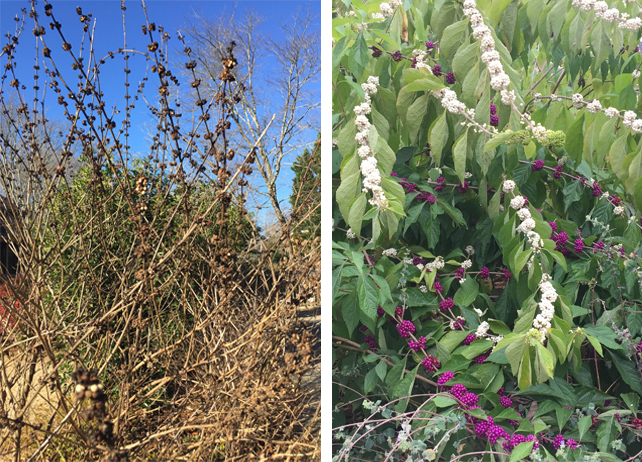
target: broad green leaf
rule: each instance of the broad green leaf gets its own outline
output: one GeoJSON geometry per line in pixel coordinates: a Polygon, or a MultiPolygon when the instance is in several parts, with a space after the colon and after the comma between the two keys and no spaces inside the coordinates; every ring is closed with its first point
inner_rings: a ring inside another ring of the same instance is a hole
{"type": "Polygon", "coordinates": [[[453,148],[453,154],[455,171],[457,174],[462,184],[465,180],[466,161],[467,153],[467,148],[468,128],[464,133],[456,142],[453,148]]]}
{"type": "Polygon", "coordinates": [[[584,121],[584,112],[569,128],[566,134],[565,148],[568,154],[574,161],[578,163],[582,160],[582,156],[584,139],[583,127],[584,121]]]}
{"type": "Polygon", "coordinates": [[[468,45],[465,43],[458,49],[453,59],[452,68],[453,68],[453,72],[457,80],[463,80],[470,70],[479,59],[480,47],[480,41],[475,40],[472,44],[468,45]]]}
{"type": "Polygon", "coordinates": [[[569,409],[565,407],[558,407],[555,409],[559,431],[562,432],[563,429],[570,416],[572,415],[573,411],[572,409],[569,409]]]}
{"type": "Polygon", "coordinates": [[[368,372],[365,377],[364,382],[364,393],[368,394],[369,393],[374,389],[377,383],[377,376],[375,368],[371,368],[368,372]]]}
{"type": "Polygon", "coordinates": [[[361,310],[369,319],[377,319],[377,308],[378,308],[380,299],[379,294],[379,290],[373,280],[368,277],[362,277],[359,282],[357,288],[358,289],[359,303],[361,310]]]}
{"type": "Polygon", "coordinates": [[[443,150],[447,143],[449,134],[446,118],[446,111],[444,111],[433,123],[430,129],[429,136],[429,142],[432,155],[435,161],[435,166],[440,166],[443,150]]]}
{"type": "Polygon", "coordinates": [[[433,76],[431,76],[418,80],[416,80],[406,85],[405,87],[407,92],[425,91],[429,91],[444,88],[444,84],[440,80],[433,76]]]}
{"type": "Polygon", "coordinates": [[[353,331],[359,324],[360,317],[359,314],[360,307],[357,298],[357,293],[352,291],[343,301],[341,307],[341,313],[348,329],[350,336],[352,336],[353,331]]]}
{"type": "Polygon", "coordinates": [[[592,425],[592,421],[591,416],[586,415],[588,416],[581,417],[578,422],[579,440],[580,443],[582,439],[582,438],[586,432],[590,427],[592,425]]]}
{"type": "Polygon", "coordinates": [[[455,52],[464,41],[468,28],[469,20],[466,18],[448,26],[444,30],[440,45],[440,49],[441,57],[449,61],[453,59],[455,52]]]}
{"type": "Polygon", "coordinates": [[[534,443],[534,441],[530,441],[528,442],[523,442],[519,444],[512,450],[510,460],[509,462],[517,462],[527,458],[530,456],[534,443]]]}
{"type": "Polygon", "coordinates": [[[527,347],[524,352],[520,365],[518,375],[518,386],[521,391],[526,390],[531,384],[531,372],[530,351],[530,347],[527,347]]]}
{"type": "Polygon", "coordinates": [[[360,235],[363,216],[364,216],[366,204],[367,202],[365,193],[361,193],[360,195],[355,198],[351,205],[347,221],[348,224],[355,234],[360,235]]]}
{"type": "Polygon", "coordinates": [[[625,157],[627,153],[627,148],[628,134],[626,134],[617,138],[613,143],[609,151],[609,162],[613,171],[618,177],[618,178],[622,178],[622,167],[625,157]]]}
{"type": "Polygon", "coordinates": [[[477,296],[479,292],[479,285],[471,276],[467,275],[465,281],[457,291],[453,298],[454,303],[458,305],[464,306],[468,306],[474,301],[477,296]]]}

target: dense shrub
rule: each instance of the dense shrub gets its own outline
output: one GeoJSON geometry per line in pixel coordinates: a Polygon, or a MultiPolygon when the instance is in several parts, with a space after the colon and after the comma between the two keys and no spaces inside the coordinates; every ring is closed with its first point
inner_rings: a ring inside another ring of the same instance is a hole
{"type": "Polygon", "coordinates": [[[642,385],[641,239],[642,163],[639,81],[641,59],[637,45],[642,21],[637,3],[611,5],[601,1],[514,1],[358,2],[335,3],[333,26],[333,324],[334,358],[333,418],[335,460],[532,460],[640,461],[642,425],[638,412],[642,385]]]}

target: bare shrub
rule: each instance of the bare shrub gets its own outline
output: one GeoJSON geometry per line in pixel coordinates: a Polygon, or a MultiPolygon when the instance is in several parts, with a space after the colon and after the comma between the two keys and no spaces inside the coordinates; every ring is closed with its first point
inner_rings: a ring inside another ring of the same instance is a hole
{"type": "MultiPolygon", "coordinates": [[[[290,230],[298,225],[289,222],[281,234],[254,258],[248,258],[248,241],[262,240],[245,206],[245,191],[257,157],[254,148],[238,153],[227,137],[234,105],[240,101],[244,86],[235,75],[234,41],[220,57],[219,90],[212,98],[197,97],[194,120],[183,122],[181,105],[171,97],[179,83],[166,57],[169,34],[149,20],[141,29],[150,40],[145,53],[120,48],[103,59],[93,54],[91,15],[78,8],[79,24],[88,34],[79,48],[68,43],[49,3],[37,8],[33,3],[0,53],[4,70],[0,83],[0,102],[5,129],[0,134],[0,192],[6,196],[0,218],[12,250],[19,256],[18,277],[3,277],[0,303],[9,318],[0,337],[0,460],[272,460],[315,459],[319,457],[319,388],[305,385],[316,364],[318,334],[299,318],[297,307],[320,298],[316,272],[320,256],[319,239],[297,240],[293,256],[277,258],[290,243],[290,230]],[[32,101],[15,75],[15,49],[30,15],[43,69],[37,69],[32,101]],[[128,143],[131,113],[145,91],[155,94],[146,107],[158,123],[147,158],[133,158],[128,143]],[[123,59],[126,107],[121,118],[111,111],[100,90],[100,70],[110,58],[123,59]],[[44,114],[43,81],[54,92],[67,120],[61,137],[54,137],[44,114]],[[129,58],[147,59],[151,70],[133,94],[130,89],[129,58]],[[60,48],[73,60],[73,75],[56,66],[60,48]]],[[[187,45],[185,68],[193,72],[187,83],[198,93],[199,83],[187,45]]]]}

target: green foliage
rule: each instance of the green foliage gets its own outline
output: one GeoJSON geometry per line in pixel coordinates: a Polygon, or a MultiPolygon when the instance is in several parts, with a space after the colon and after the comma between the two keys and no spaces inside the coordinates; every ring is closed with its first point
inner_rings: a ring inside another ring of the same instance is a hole
{"type": "MultiPolygon", "coordinates": [[[[391,460],[564,460],[635,460],[641,452],[642,420],[637,416],[642,380],[642,221],[642,119],[638,118],[638,82],[642,58],[635,50],[640,31],[618,27],[618,21],[607,22],[585,2],[528,0],[445,2],[352,2],[337,3],[333,23],[333,200],[333,331],[335,460],[387,458],[391,460]],[[477,397],[480,410],[435,383],[448,372],[455,376],[445,385],[461,384],[477,397]],[[484,431],[471,438],[477,424],[474,419],[493,418],[495,428],[506,433],[493,442],[484,431]],[[511,439],[516,435],[536,435],[538,441],[511,439]],[[499,65],[507,80],[498,82],[499,65]]],[[[631,17],[639,17],[640,7],[630,2],[616,7],[631,17]]]]}

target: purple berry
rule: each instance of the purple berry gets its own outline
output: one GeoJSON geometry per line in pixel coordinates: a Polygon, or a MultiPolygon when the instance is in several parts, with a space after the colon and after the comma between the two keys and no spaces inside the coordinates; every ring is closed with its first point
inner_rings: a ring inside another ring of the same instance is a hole
{"type": "Polygon", "coordinates": [[[490,106],[490,114],[492,115],[496,115],[497,111],[497,109],[495,105],[491,103],[490,106]]]}
{"type": "Polygon", "coordinates": [[[570,448],[571,451],[573,451],[579,447],[579,443],[573,439],[568,439],[566,442],[566,446],[570,448]]]}
{"type": "Polygon", "coordinates": [[[491,115],[490,118],[490,125],[496,127],[498,126],[499,122],[499,117],[496,115],[491,115]]]}
{"type": "Polygon", "coordinates": [[[452,298],[448,297],[440,302],[440,308],[442,311],[446,312],[448,311],[454,307],[454,303],[452,298]]]}
{"type": "Polygon", "coordinates": [[[465,386],[461,384],[454,384],[451,389],[450,392],[452,395],[461,400],[461,399],[467,392],[467,390],[465,386]]]}
{"type": "Polygon", "coordinates": [[[427,340],[425,337],[421,336],[417,341],[411,340],[408,342],[410,349],[411,349],[416,352],[426,347],[427,340]]]}
{"type": "Polygon", "coordinates": [[[393,60],[393,61],[397,62],[401,61],[401,60],[403,57],[402,53],[398,50],[394,52],[393,52],[391,56],[393,60]]]}
{"type": "Polygon", "coordinates": [[[424,358],[422,362],[422,366],[429,372],[434,372],[438,370],[441,366],[440,362],[436,358],[431,355],[429,355],[424,358]]]}
{"type": "Polygon", "coordinates": [[[438,378],[438,382],[437,382],[439,386],[443,386],[445,384],[450,380],[454,378],[454,374],[450,371],[446,371],[438,378]]]}
{"type": "Polygon", "coordinates": [[[381,56],[382,55],[382,51],[379,48],[375,47],[371,47],[372,51],[372,56],[373,58],[377,58],[381,56]]]}
{"type": "Polygon", "coordinates": [[[543,169],[544,167],[544,161],[540,159],[536,159],[531,166],[531,170],[534,171],[539,171],[543,169]]]}
{"type": "Polygon", "coordinates": [[[489,278],[490,274],[490,273],[489,269],[485,266],[481,269],[479,276],[481,279],[485,279],[489,278]]]}
{"type": "Polygon", "coordinates": [[[582,240],[582,239],[579,238],[575,240],[575,244],[574,251],[576,253],[581,253],[583,250],[585,245],[584,244],[582,240]]]}
{"type": "Polygon", "coordinates": [[[554,175],[553,173],[554,178],[558,179],[561,178],[563,171],[563,166],[559,165],[554,168],[554,175]]]}
{"type": "Polygon", "coordinates": [[[455,83],[456,81],[455,77],[452,71],[450,71],[446,76],[446,82],[451,85],[455,83]]]}
{"type": "Polygon", "coordinates": [[[561,446],[565,443],[565,439],[563,435],[559,434],[555,437],[555,438],[553,442],[553,446],[556,451],[560,449],[561,446]]]}
{"type": "Polygon", "coordinates": [[[434,43],[430,41],[426,41],[425,44],[425,45],[428,51],[434,48],[434,43]]]}
{"type": "Polygon", "coordinates": [[[600,186],[597,182],[593,184],[593,188],[592,192],[593,196],[598,196],[602,195],[602,191],[600,186]]]}
{"type": "Polygon", "coordinates": [[[385,314],[385,310],[380,306],[378,306],[377,311],[377,316],[381,317],[382,316],[385,314]]]}
{"type": "Polygon", "coordinates": [[[442,69],[440,65],[435,65],[432,70],[433,74],[437,77],[441,76],[442,74],[442,69]]]}
{"type": "Polygon", "coordinates": [[[557,224],[554,222],[548,222],[549,225],[554,232],[557,232],[557,224]]]}
{"type": "Polygon", "coordinates": [[[476,338],[474,334],[469,334],[462,342],[463,345],[470,345],[476,338]]]}
{"type": "Polygon", "coordinates": [[[376,348],[376,342],[372,335],[368,334],[364,339],[364,343],[365,343],[372,349],[376,348]]]}
{"type": "Polygon", "coordinates": [[[468,181],[464,181],[463,186],[460,180],[459,184],[458,189],[458,190],[461,194],[465,194],[467,192],[469,185],[468,181]]]}
{"type": "Polygon", "coordinates": [[[512,405],[512,400],[510,397],[503,395],[505,396],[501,396],[500,401],[500,405],[501,405],[506,408],[510,408],[512,405]]]}
{"type": "Polygon", "coordinates": [[[399,333],[402,338],[407,338],[412,334],[415,332],[415,325],[411,321],[405,320],[403,321],[402,321],[398,324],[397,329],[399,333]]]}
{"type": "Polygon", "coordinates": [[[507,432],[501,427],[497,425],[493,425],[487,430],[486,435],[488,439],[491,444],[495,444],[499,439],[503,438],[507,438],[508,436],[507,432]]]}
{"type": "Polygon", "coordinates": [[[467,406],[472,406],[477,404],[479,399],[479,398],[476,394],[468,392],[461,397],[461,401],[467,406]]]}
{"type": "Polygon", "coordinates": [[[434,288],[437,293],[442,293],[443,291],[443,287],[439,282],[435,282],[434,284],[434,288]]]}

